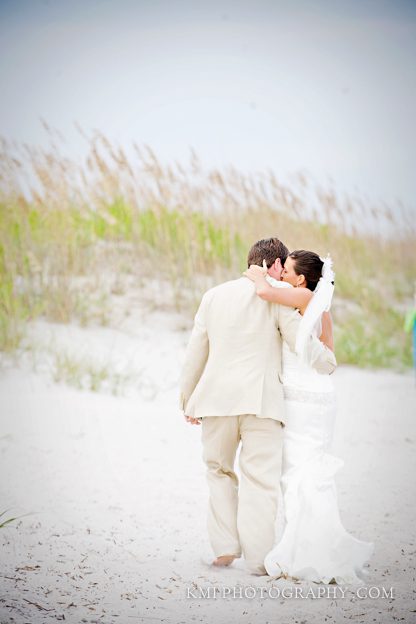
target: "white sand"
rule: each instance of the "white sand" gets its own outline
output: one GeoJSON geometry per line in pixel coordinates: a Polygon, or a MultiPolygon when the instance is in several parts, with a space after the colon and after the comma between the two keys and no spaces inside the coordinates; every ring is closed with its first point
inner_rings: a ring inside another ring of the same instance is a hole
{"type": "Polygon", "coordinates": [[[62,346],[76,354],[108,359],[116,370],[128,363],[137,372],[123,398],[80,390],[50,380],[53,358],[40,349],[35,358],[29,356],[3,369],[0,384],[1,420],[0,440],[1,478],[1,510],[11,508],[6,516],[34,512],[1,530],[0,623],[51,622],[164,622],[245,623],[266,622],[386,622],[415,620],[415,580],[414,477],[416,473],[415,388],[413,376],[340,367],[335,375],[339,403],[334,452],[345,460],[345,466],[337,476],[341,516],[347,529],[359,538],[376,542],[376,552],[370,563],[366,587],[393,588],[394,598],[359,599],[353,590],[347,590],[344,598],[295,599],[266,597],[244,598],[187,598],[187,587],[295,587],[288,581],[253,576],[241,569],[211,569],[200,560],[211,555],[206,529],[207,488],[201,455],[200,428],[186,424],[177,407],[177,379],[188,333],[177,328],[184,324],[178,316],[155,314],[149,319],[130,318],[119,331],[104,328],[86,329],[37,322],[31,326],[30,340],[45,344],[52,335],[58,349],[62,346]]]}

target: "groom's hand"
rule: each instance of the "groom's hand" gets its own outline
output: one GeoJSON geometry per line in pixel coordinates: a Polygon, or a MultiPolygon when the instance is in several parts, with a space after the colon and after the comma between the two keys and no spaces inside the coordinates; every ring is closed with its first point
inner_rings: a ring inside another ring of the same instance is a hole
{"type": "Polygon", "coordinates": [[[190,423],[190,424],[194,424],[199,425],[201,424],[201,420],[197,418],[189,417],[191,416],[184,415],[186,421],[190,423]]]}

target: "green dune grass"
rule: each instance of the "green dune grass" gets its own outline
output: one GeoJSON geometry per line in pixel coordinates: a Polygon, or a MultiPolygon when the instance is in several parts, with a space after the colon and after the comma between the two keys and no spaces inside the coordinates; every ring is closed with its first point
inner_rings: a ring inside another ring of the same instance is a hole
{"type": "Polygon", "coordinates": [[[103,276],[111,277],[115,284],[121,284],[124,275],[137,276],[138,289],[148,279],[159,280],[161,291],[169,283],[163,303],[193,316],[202,293],[209,286],[240,275],[245,268],[248,248],[259,238],[278,236],[292,249],[312,249],[321,255],[332,254],[336,276],[336,287],[333,308],[337,357],[339,362],[364,366],[405,368],[411,365],[410,341],[403,329],[405,312],[412,299],[415,280],[414,229],[406,212],[382,207],[367,207],[362,200],[337,196],[334,191],[315,189],[303,175],[292,188],[279,183],[271,172],[244,175],[232,168],[221,171],[205,170],[193,153],[189,166],[161,164],[150,149],[133,146],[134,154],[128,157],[122,149],[111,145],[104,136],[96,134],[90,140],[89,153],[84,163],[78,164],[63,156],[53,139],[50,149],[42,150],[3,141],[0,173],[0,350],[13,353],[19,347],[28,321],[40,317],[64,324],[74,319],[85,325],[94,322],[108,323],[107,313],[111,302],[103,284],[103,276]]]}

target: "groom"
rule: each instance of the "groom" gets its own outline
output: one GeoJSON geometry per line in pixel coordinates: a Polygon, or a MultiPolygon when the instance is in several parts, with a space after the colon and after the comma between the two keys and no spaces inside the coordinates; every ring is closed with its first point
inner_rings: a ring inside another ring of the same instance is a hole
{"type": "MultiPolygon", "coordinates": [[[[195,318],[193,330],[187,348],[181,378],[181,405],[187,421],[193,424],[202,424],[203,459],[207,467],[209,498],[207,525],[210,542],[216,558],[213,565],[226,566],[243,554],[249,571],[257,575],[267,574],[262,561],[274,545],[274,531],[282,458],[282,437],[285,418],[283,392],[280,379],[282,339],[294,350],[297,330],[302,316],[294,309],[264,301],[256,295],[255,286],[249,279],[243,276],[210,289],[204,294],[195,318]],[[241,440],[239,464],[241,474],[240,485],[234,469],[235,456],[241,440]]],[[[279,281],[284,262],[289,252],[285,245],[276,237],[257,241],[249,251],[247,263],[261,265],[266,260],[269,275],[279,281]]],[[[308,347],[309,362],[321,373],[332,373],[337,365],[333,353],[316,338],[311,337],[308,347]]]]}

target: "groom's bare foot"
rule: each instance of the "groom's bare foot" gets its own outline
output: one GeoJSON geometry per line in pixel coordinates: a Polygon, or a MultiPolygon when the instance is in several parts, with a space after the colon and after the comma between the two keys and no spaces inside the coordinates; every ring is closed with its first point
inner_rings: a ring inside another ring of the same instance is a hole
{"type": "Polygon", "coordinates": [[[238,557],[234,555],[223,555],[225,556],[220,556],[215,559],[212,564],[213,565],[221,567],[229,566],[238,557]]]}

